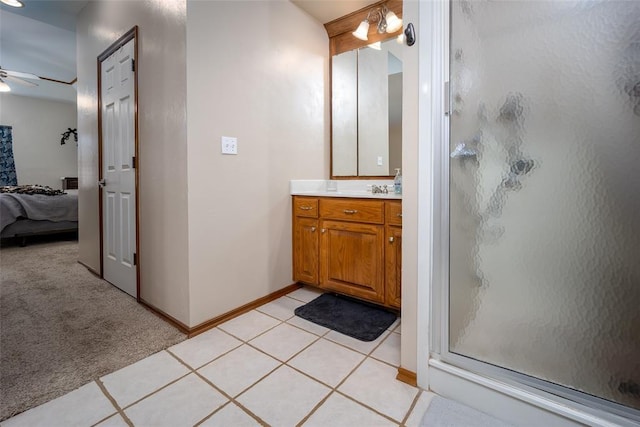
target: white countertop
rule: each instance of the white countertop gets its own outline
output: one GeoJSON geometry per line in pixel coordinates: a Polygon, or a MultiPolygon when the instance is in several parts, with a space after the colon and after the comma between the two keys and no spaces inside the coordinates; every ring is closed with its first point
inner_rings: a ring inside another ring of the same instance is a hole
{"type": "Polygon", "coordinates": [[[318,197],[366,198],[377,199],[392,199],[397,200],[402,199],[402,194],[394,194],[393,180],[290,180],[290,194],[294,195],[318,197]],[[380,186],[386,185],[389,191],[389,194],[379,193],[373,194],[370,189],[372,184],[380,186]],[[336,190],[327,190],[332,187],[336,190]]]}

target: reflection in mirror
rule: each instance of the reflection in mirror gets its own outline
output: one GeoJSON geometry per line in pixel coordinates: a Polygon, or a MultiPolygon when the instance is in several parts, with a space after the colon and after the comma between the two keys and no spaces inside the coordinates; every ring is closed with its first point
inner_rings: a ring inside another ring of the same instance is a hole
{"type": "Polygon", "coordinates": [[[334,56],[332,64],[332,131],[333,145],[332,152],[333,176],[357,176],[357,151],[358,147],[357,110],[358,93],[357,89],[357,49],[334,56]]]}
{"type": "Polygon", "coordinates": [[[390,176],[394,168],[401,168],[402,134],[402,62],[401,57],[402,45],[396,43],[395,39],[390,39],[375,48],[367,47],[335,55],[332,64],[332,153],[333,176],[390,176]]]}

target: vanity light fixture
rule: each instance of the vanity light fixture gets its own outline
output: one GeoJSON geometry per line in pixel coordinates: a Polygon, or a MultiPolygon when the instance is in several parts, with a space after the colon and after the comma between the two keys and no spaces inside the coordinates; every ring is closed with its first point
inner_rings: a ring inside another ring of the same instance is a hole
{"type": "Polygon", "coordinates": [[[24,7],[24,5],[21,1],[17,0],[0,0],[2,3],[12,7],[19,8],[24,7]]]}
{"type": "Polygon", "coordinates": [[[0,92],[10,92],[11,90],[11,89],[0,77],[0,92]]]}
{"type": "Polygon", "coordinates": [[[361,22],[356,30],[351,33],[357,38],[364,41],[368,40],[368,36],[369,24],[368,18],[361,22]]]}
{"type": "Polygon", "coordinates": [[[397,16],[393,11],[387,10],[387,12],[385,18],[387,25],[386,32],[388,33],[392,33],[402,28],[402,20],[399,18],[397,16]]]}
{"type": "Polygon", "coordinates": [[[375,8],[369,11],[366,18],[359,24],[356,30],[351,33],[360,40],[368,41],[369,22],[377,22],[377,30],[379,34],[388,33],[392,33],[398,30],[402,27],[402,21],[394,12],[389,10],[386,6],[385,6],[375,8]]]}
{"type": "Polygon", "coordinates": [[[381,50],[381,42],[379,41],[368,45],[369,48],[376,50],[381,50]]]}

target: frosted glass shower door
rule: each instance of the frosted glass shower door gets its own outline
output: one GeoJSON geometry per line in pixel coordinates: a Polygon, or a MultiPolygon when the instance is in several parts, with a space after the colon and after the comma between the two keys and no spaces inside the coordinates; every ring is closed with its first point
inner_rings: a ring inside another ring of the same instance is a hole
{"type": "Polygon", "coordinates": [[[640,1],[453,1],[451,7],[450,72],[451,101],[450,132],[449,353],[488,364],[576,391],[618,404],[633,411],[640,409],[640,1]]]}

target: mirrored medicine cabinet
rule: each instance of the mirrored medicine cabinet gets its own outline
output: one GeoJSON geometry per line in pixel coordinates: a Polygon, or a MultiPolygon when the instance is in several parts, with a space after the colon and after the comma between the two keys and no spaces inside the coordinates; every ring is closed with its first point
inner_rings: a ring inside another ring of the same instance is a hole
{"type": "Polygon", "coordinates": [[[403,66],[402,55],[404,44],[396,40],[401,30],[391,34],[378,34],[374,24],[370,25],[367,41],[358,40],[351,33],[371,10],[384,5],[402,17],[402,2],[394,0],[385,3],[380,2],[325,25],[330,38],[331,66],[331,178],[344,178],[393,177],[396,168],[402,167],[402,84],[403,66]]]}

